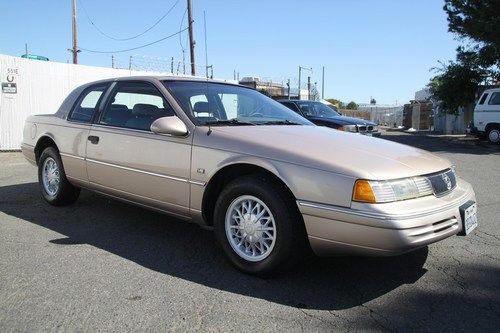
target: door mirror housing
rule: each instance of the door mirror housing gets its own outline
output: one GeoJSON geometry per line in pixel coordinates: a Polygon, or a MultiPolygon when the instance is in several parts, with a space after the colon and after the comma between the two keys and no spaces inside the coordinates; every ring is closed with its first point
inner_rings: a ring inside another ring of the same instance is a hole
{"type": "Polygon", "coordinates": [[[166,117],[158,118],[152,123],[150,128],[153,133],[162,135],[179,136],[185,136],[188,134],[188,130],[186,126],[183,121],[176,116],[168,116],[166,117]]]}

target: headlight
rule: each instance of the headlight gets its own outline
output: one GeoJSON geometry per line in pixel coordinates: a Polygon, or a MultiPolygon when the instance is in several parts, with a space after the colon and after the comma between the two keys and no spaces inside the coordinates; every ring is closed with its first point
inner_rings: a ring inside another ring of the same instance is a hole
{"type": "Polygon", "coordinates": [[[374,125],[372,130],[373,132],[377,132],[378,130],[378,126],[376,125],[374,125]]]}
{"type": "Polygon", "coordinates": [[[352,200],[354,201],[370,203],[382,203],[405,200],[429,195],[433,194],[433,189],[429,180],[425,177],[412,177],[402,179],[382,181],[360,180],[356,181],[354,188],[352,200]]]}
{"type": "Polygon", "coordinates": [[[338,128],[338,130],[349,132],[357,132],[357,128],[356,125],[343,125],[338,128]]]}

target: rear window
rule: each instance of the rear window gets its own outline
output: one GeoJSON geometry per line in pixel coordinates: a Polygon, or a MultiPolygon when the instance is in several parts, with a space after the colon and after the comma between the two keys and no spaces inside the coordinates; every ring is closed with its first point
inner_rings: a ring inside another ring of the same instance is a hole
{"type": "Polygon", "coordinates": [[[68,117],[68,119],[79,122],[90,123],[104,92],[107,88],[107,84],[102,86],[97,86],[91,87],[84,91],[68,117]]]}
{"type": "Polygon", "coordinates": [[[494,92],[491,96],[491,97],[488,103],[490,105],[500,105],[500,92],[494,92]]]}
{"type": "Polygon", "coordinates": [[[484,93],[481,98],[479,102],[479,105],[483,105],[486,100],[488,96],[488,93],[484,93]]]}

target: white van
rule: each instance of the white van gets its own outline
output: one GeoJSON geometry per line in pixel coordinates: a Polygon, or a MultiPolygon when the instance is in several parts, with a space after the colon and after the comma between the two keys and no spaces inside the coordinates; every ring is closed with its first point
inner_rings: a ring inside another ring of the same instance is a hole
{"type": "Polygon", "coordinates": [[[486,135],[489,141],[496,144],[500,143],[500,88],[495,88],[493,89],[489,89],[484,91],[476,105],[474,111],[474,124],[472,132],[479,136],[486,135]]]}

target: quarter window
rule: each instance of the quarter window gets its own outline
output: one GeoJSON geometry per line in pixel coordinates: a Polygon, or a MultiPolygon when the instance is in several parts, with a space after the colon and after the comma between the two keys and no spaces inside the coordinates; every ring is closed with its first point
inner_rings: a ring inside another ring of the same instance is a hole
{"type": "Polygon", "coordinates": [[[152,84],[145,82],[122,82],[118,83],[111,96],[107,106],[100,120],[100,124],[149,131],[151,125],[156,119],[167,116],[174,116],[174,111],[160,93],[152,84]]]}
{"type": "Polygon", "coordinates": [[[491,96],[489,101],[488,104],[491,105],[500,105],[500,92],[494,92],[491,96]]]}
{"type": "Polygon", "coordinates": [[[484,93],[481,98],[479,102],[479,105],[483,105],[486,100],[488,96],[488,93],[484,93]]]}
{"type": "Polygon", "coordinates": [[[91,122],[91,121],[100,101],[102,96],[104,92],[107,88],[107,85],[103,86],[95,86],[88,89],[81,95],[78,102],[72,111],[68,118],[70,120],[87,123],[91,122]]]}

